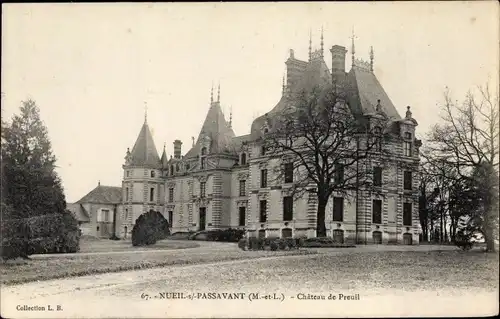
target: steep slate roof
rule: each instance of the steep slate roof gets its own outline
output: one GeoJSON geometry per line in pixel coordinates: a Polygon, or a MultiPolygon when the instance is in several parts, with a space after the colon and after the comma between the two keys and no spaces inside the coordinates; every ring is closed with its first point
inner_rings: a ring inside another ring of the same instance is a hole
{"type": "Polygon", "coordinates": [[[99,185],[91,191],[86,195],[76,202],[76,204],[96,203],[103,204],[118,204],[122,202],[122,187],[107,186],[103,186],[99,185]]]}
{"type": "Polygon", "coordinates": [[[232,145],[232,140],[235,136],[234,132],[225,119],[224,115],[220,106],[220,101],[212,102],[207,114],[201,130],[200,131],[196,144],[186,153],[185,157],[196,157],[200,152],[204,141],[202,137],[206,136],[210,137],[211,141],[210,149],[210,153],[224,153],[233,152],[232,145]]]}
{"type": "Polygon", "coordinates": [[[354,66],[350,71],[348,75],[349,82],[356,88],[354,97],[358,107],[362,114],[374,113],[376,110],[375,108],[379,99],[383,110],[388,117],[398,121],[401,117],[390,99],[373,72],[354,66]]]}
{"type": "MultiPolygon", "coordinates": [[[[354,113],[359,115],[363,114],[375,113],[377,104],[379,99],[383,110],[388,117],[394,120],[398,120],[402,118],[373,72],[365,67],[354,65],[347,74],[343,73],[352,92],[349,100],[351,108],[354,113]]],[[[291,92],[296,93],[302,91],[309,91],[315,87],[319,87],[324,90],[331,88],[331,74],[323,58],[318,58],[310,61],[302,73],[299,80],[295,86],[291,88],[286,88],[291,92]]],[[[251,135],[252,139],[258,138],[262,134],[261,129],[267,122],[266,117],[272,120],[273,115],[283,110],[287,105],[287,98],[283,95],[280,100],[274,108],[267,113],[255,119],[252,124],[251,129],[251,135]]]]}
{"type": "Polygon", "coordinates": [[[158,167],[160,164],[160,159],[151,133],[148,125],[145,120],[138,137],[130,154],[130,160],[129,165],[134,166],[158,167]]]}
{"type": "Polygon", "coordinates": [[[71,211],[76,219],[80,222],[88,222],[90,221],[89,214],[83,206],[82,204],[74,203],[67,203],[67,209],[71,211]]]}

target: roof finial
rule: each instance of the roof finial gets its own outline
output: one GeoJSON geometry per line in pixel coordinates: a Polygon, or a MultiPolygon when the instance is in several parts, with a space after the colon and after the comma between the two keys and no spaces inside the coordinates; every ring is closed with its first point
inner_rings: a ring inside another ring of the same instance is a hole
{"type": "Polygon", "coordinates": [[[411,119],[412,117],[412,112],[410,110],[410,106],[407,106],[406,117],[407,119],[411,119]]]}
{"type": "Polygon", "coordinates": [[[311,61],[312,55],[312,32],[310,28],[310,32],[309,47],[309,61],[311,61]]]}
{"type": "Polygon", "coordinates": [[[323,34],[323,27],[322,25],[321,32],[321,43],[320,41],[321,49],[320,47],[321,57],[325,56],[324,55],[323,53],[324,51],[324,43],[323,39],[324,41],[323,34]]]}
{"type": "Polygon", "coordinates": [[[355,45],[354,40],[355,38],[354,27],[352,27],[352,34],[351,38],[352,42],[351,50],[352,58],[352,66],[354,66],[355,62],[355,45]]]}
{"type": "Polygon", "coordinates": [[[373,71],[374,61],[374,55],[373,46],[371,46],[370,49],[370,70],[373,71]]]}
{"type": "Polygon", "coordinates": [[[211,94],[211,105],[213,102],[213,82],[212,80],[211,94]]]}
{"type": "Polygon", "coordinates": [[[166,142],[164,142],[164,148],[163,148],[165,152],[166,146],[166,142]]]}
{"type": "Polygon", "coordinates": [[[195,144],[195,137],[193,136],[191,137],[192,141],[192,145],[194,148],[195,144]]]}
{"type": "Polygon", "coordinates": [[[100,180],[98,180],[98,186],[100,186],[100,180]]]}
{"type": "Polygon", "coordinates": [[[220,102],[220,83],[219,81],[218,87],[218,91],[217,102],[220,102]]]}
{"type": "Polygon", "coordinates": [[[147,101],[144,101],[144,106],[145,104],[144,108],[145,106],[145,118],[144,122],[146,125],[147,121],[147,101]]]}

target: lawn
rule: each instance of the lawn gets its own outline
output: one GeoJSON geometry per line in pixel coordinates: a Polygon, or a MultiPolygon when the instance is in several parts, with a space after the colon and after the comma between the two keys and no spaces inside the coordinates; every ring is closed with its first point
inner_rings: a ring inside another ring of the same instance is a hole
{"type": "Polygon", "coordinates": [[[93,274],[178,265],[206,263],[243,259],[249,259],[273,256],[304,254],[310,254],[314,252],[300,251],[283,251],[277,252],[263,251],[247,252],[239,250],[235,244],[226,244],[223,248],[214,247],[190,249],[181,249],[179,248],[198,247],[200,244],[189,242],[179,242],[161,241],[149,248],[141,247],[133,247],[125,241],[95,240],[86,240],[82,243],[82,253],[59,255],[53,255],[33,256],[32,260],[14,260],[0,263],[0,283],[5,285],[41,280],[45,280],[93,274]]]}
{"type": "Polygon", "coordinates": [[[154,250],[167,250],[178,249],[195,248],[200,246],[196,242],[178,241],[170,241],[166,240],[157,242],[155,245],[149,246],[140,246],[134,247],[130,240],[117,240],[117,241],[106,239],[85,239],[80,241],[80,253],[101,252],[120,252],[131,251],[154,250]]]}

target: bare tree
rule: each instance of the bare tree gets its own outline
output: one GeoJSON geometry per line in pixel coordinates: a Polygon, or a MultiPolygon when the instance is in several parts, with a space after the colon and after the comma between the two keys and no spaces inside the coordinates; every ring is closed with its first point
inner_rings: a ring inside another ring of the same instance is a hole
{"type": "Polygon", "coordinates": [[[374,172],[368,162],[373,158],[382,159],[384,139],[389,135],[389,120],[378,106],[376,113],[367,116],[354,114],[348,102],[349,89],[338,86],[334,89],[321,90],[317,88],[309,92],[303,92],[289,101],[288,105],[278,115],[267,118],[270,128],[268,133],[264,135],[264,146],[271,157],[279,158],[282,164],[278,166],[276,177],[280,179],[290,179],[290,169],[293,169],[291,192],[297,197],[307,192],[315,194],[317,199],[317,236],[326,236],[325,211],[330,195],[335,191],[351,197],[359,188],[372,188],[374,172]]]}
{"type": "MultiPolygon", "coordinates": [[[[496,174],[498,174],[499,154],[499,97],[498,92],[493,95],[488,86],[478,88],[476,94],[469,92],[463,103],[453,102],[449,90],[446,90],[442,107],[443,113],[441,123],[434,126],[429,135],[428,148],[435,160],[445,163],[454,168],[459,178],[471,180],[473,171],[484,165],[490,166],[496,174]]],[[[482,210],[484,214],[482,229],[487,245],[487,250],[491,251],[495,250],[494,243],[495,224],[498,220],[498,211],[494,210],[494,205],[486,205],[482,210]]],[[[494,185],[483,185],[487,188],[492,188],[494,185]]]]}

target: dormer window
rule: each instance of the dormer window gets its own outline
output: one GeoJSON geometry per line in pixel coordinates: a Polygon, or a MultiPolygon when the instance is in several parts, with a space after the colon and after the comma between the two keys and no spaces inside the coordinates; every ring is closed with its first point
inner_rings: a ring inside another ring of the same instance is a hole
{"type": "Polygon", "coordinates": [[[170,175],[174,175],[174,166],[172,165],[170,165],[170,175]]]}
{"type": "Polygon", "coordinates": [[[404,156],[412,157],[412,134],[408,132],[405,132],[404,135],[404,156]]]}
{"type": "Polygon", "coordinates": [[[155,171],[151,171],[150,174],[150,175],[153,179],[155,176],[155,171]]]}
{"type": "Polygon", "coordinates": [[[176,167],[176,172],[179,172],[180,170],[179,164],[177,162],[176,167]]]}
{"type": "Polygon", "coordinates": [[[201,160],[200,165],[201,169],[205,169],[206,167],[206,157],[207,151],[206,147],[203,147],[201,150],[201,160]]]}
{"type": "Polygon", "coordinates": [[[268,128],[264,128],[263,132],[265,133],[263,134],[267,134],[268,132],[268,128]]]}
{"type": "Polygon", "coordinates": [[[241,156],[240,161],[240,165],[245,165],[247,164],[246,153],[242,153],[241,156]]]}

